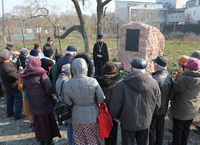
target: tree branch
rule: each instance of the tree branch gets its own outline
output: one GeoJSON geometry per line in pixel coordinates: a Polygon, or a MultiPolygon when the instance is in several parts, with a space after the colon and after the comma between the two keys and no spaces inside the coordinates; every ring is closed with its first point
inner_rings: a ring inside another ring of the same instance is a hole
{"type": "Polygon", "coordinates": [[[76,30],[80,32],[81,32],[82,28],[81,25],[75,25],[71,27],[65,31],[65,33],[59,36],[57,34],[57,28],[54,27],[54,37],[57,38],[63,39],[67,36],[73,31],[76,30]]]}
{"type": "Polygon", "coordinates": [[[103,2],[102,5],[103,6],[107,5],[108,3],[112,1],[113,0],[107,0],[103,2]]]}
{"type": "Polygon", "coordinates": [[[79,4],[77,0],[72,0],[73,4],[74,3],[76,11],[77,11],[77,15],[78,15],[81,26],[83,24],[85,24],[84,18],[83,17],[82,12],[80,8],[79,4]]]}

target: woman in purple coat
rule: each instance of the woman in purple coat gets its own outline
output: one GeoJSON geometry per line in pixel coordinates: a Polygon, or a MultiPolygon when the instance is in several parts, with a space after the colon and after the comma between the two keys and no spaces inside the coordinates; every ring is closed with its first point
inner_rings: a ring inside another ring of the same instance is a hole
{"type": "Polygon", "coordinates": [[[28,60],[27,65],[27,69],[25,69],[24,73],[21,74],[21,76],[24,80],[23,84],[25,89],[26,89],[28,95],[28,99],[30,103],[30,110],[32,114],[34,114],[35,118],[34,119],[35,135],[37,139],[41,144],[42,145],[46,145],[51,144],[53,138],[57,136],[61,137],[60,133],[59,132],[58,127],[55,120],[53,112],[53,105],[49,98],[49,96],[51,96],[53,88],[51,83],[45,71],[41,66],[41,61],[36,57],[32,57],[28,60]]]}

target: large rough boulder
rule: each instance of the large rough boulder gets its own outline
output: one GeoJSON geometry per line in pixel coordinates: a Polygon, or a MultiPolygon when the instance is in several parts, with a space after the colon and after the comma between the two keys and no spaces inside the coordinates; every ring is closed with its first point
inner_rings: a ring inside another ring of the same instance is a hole
{"type": "Polygon", "coordinates": [[[130,24],[126,24],[121,27],[120,42],[120,48],[118,52],[118,59],[125,64],[124,68],[125,70],[130,72],[131,65],[130,64],[131,60],[138,57],[144,58],[147,62],[148,65],[147,66],[146,71],[151,72],[153,72],[154,71],[152,59],[155,58],[160,55],[163,55],[165,40],[165,39],[163,35],[158,28],[146,24],[140,23],[128,23],[130,24]],[[136,51],[127,51],[125,47],[126,47],[126,35],[127,29],[135,29],[140,30],[139,39],[139,47],[138,52],[136,51]]]}

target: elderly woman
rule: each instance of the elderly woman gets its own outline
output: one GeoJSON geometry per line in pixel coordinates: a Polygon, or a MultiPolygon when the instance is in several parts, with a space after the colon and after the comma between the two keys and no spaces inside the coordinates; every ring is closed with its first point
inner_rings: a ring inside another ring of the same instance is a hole
{"type": "Polygon", "coordinates": [[[27,69],[25,69],[24,73],[21,74],[21,76],[24,80],[23,85],[27,92],[28,98],[30,105],[30,110],[33,115],[34,115],[34,119],[35,135],[38,141],[40,141],[41,145],[46,144],[51,144],[53,138],[57,136],[61,137],[54,117],[53,110],[53,105],[49,98],[51,96],[52,92],[52,85],[45,71],[41,66],[41,61],[36,57],[32,57],[28,60],[27,65],[27,69]]]}
{"type": "Polygon", "coordinates": [[[96,79],[87,76],[88,68],[85,60],[81,58],[77,58],[72,61],[71,68],[73,76],[74,77],[70,80],[64,83],[64,87],[63,94],[65,102],[69,105],[73,106],[72,109],[72,120],[74,135],[75,140],[75,144],[83,145],[92,144],[99,145],[104,144],[104,143],[103,139],[99,137],[99,124],[97,121],[97,117],[99,114],[99,112],[97,104],[101,104],[104,99],[105,98],[102,90],[96,79]]]}
{"type": "Polygon", "coordinates": [[[190,126],[192,123],[194,118],[198,115],[200,104],[200,60],[196,58],[189,58],[187,62],[188,68],[183,73],[183,74],[174,81],[174,93],[175,91],[174,99],[172,105],[173,129],[173,140],[172,145],[186,145],[189,135],[190,130],[190,126]]]}

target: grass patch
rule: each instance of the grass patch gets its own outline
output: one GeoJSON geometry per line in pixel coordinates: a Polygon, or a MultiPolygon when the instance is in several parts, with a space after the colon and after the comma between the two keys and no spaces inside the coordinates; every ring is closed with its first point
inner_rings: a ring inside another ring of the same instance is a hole
{"type": "MultiPolygon", "coordinates": [[[[169,60],[169,71],[175,71],[178,69],[177,66],[177,61],[179,56],[184,55],[189,55],[196,50],[200,50],[200,46],[198,42],[196,41],[189,41],[181,39],[175,39],[173,40],[166,40],[165,43],[164,56],[166,56],[169,60]]],[[[62,39],[61,42],[61,51],[64,55],[67,46],[70,45],[76,45],[76,48],[77,46],[79,52],[84,52],[84,44],[82,38],[67,37],[66,39],[62,39]]],[[[117,46],[117,39],[115,38],[106,38],[104,41],[106,42],[109,49],[109,52],[110,60],[117,58],[117,50],[119,46],[117,46]]],[[[39,42],[36,40],[34,41],[26,41],[25,44],[26,48],[30,50],[34,48],[33,47],[34,43],[39,42]]],[[[95,39],[89,39],[90,52],[88,54],[89,56],[93,56],[92,55],[93,46],[96,41],[95,39]]],[[[19,51],[20,49],[24,47],[22,41],[16,41],[15,43],[14,41],[15,49],[19,51]]],[[[54,39],[54,42],[60,52],[59,42],[58,39],[54,39]]],[[[0,43],[0,46],[1,50],[5,48],[5,44],[4,43],[0,43]]],[[[42,46],[46,43],[46,39],[45,39],[43,40],[42,41],[42,46]]]]}

